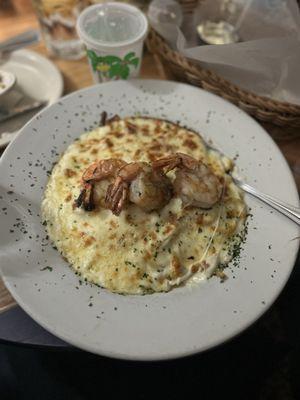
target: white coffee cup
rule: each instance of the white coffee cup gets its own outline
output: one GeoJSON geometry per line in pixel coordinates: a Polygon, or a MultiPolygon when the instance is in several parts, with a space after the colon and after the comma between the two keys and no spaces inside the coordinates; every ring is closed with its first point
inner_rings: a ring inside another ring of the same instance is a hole
{"type": "Polygon", "coordinates": [[[143,48],[143,44],[148,31],[148,22],[146,16],[137,8],[131,5],[117,2],[106,2],[108,3],[96,4],[86,8],[80,15],[77,21],[77,32],[80,38],[84,43],[87,49],[87,53],[94,80],[96,83],[112,80],[133,78],[139,75],[142,58],[143,48]]]}

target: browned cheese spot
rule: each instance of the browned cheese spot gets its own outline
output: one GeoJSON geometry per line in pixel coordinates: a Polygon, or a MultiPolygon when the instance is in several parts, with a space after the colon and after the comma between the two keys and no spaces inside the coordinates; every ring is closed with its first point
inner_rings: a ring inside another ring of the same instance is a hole
{"type": "Polygon", "coordinates": [[[149,130],[142,130],[142,135],[146,137],[149,137],[150,135],[150,134],[149,130]]]}
{"type": "Polygon", "coordinates": [[[149,130],[148,126],[144,125],[146,126],[144,126],[141,128],[142,134],[144,134],[146,136],[150,135],[149,134],[149,130]]]}
{"type": "Polygon", "coordinates": [[[109,223],[111,227],[116,229],[118,226],[118,225],[114,220],[110,220],[109,223]]]}
{"type": "Polygon", "coordinates": [[[187,146],[189,149],[193,150],[197,148],[197,144],[191,139],[186,139],[185,141],[184,139],[183,145],[187,146]]]}
{"type": "Polygon", "coordinates": [[[139,157],[142,151],[140,150],[142,149],[137,149],[134,154],[134,157],[137,158],[139,157]]]}
{"type": "Polygon", "coordinates": [[[126,126],[128,130],[129,133],[132,134],[136,134],[138,129],[138,127],[134,124],[128,121],[126,121],[126,126]]]}
{"type": "Polygon", "coordinates": [[[213,245],[210,249],[211,254],[215,254],[216,253],[216,249],[213,245]]]}
{"type": "Polygon", "coordinates": [[[113,152],[114,157],[117,158],[121,158],[125,155],[123,153],[119,152],[113,152]]]}
{"type": "Polygon", "coordinates": [[[156,233],[152,231],[150,234],[151,239],[155,241],[157,238],[157,237],[156,233]]]}
{"type": "Polygon", "coordinates": [[[149,150],[153,151],[157,151],[161,150],[162,145],[161,144],[159,141],[155,140],[153,140],[151,145],[149,146],[149,150]]]}
{"type": "Polygon", "coordinates": [[[170,224],[175,225],[176,221],[177,223],[177,218],[176,214],[174,214],[170,212],[168,218],[168,219],[170,223],[170,224]]]}
{"type": "Polygon", "coordinates": [[[194,264],[191,269],[191,272],[194,274],[199,271],[199,265],[198,264],[194,264]]]}
{"type": "Polygon", "coordinates": [[[134,285],[136,282],[138,278],[136,273],[134,274],[132,274],[129,279],[130,283],[134,285]]]}
{"type": "Polygon", "coordinates": [[[162,122],[163,121],[157,120],[155,121],[156,125],[154,132],[156,134],[160,133],[161,132],[161,128],[162,122]]]}
{"type": "Polygon", "coordinates": [[[106,138],[105,141],[104,141],[108,148],[112,148],[114,145],[112,141],[110,140],[112,139],[106,138]]]}
{"type": "Polygon", "coordinates": [[[90,146],[94,144],[98,144],[100,141],[100,139],[94,138],[89,138],[87,142],[90,146]]]}
{"type": "Polygon", "coordinates": [[[198,225],[203,225],[203,214],[201,214],[201,215],[197,217],[196,222],[198,225]]]}
{"type": "Polygon", "coordinates": [[[66,202],[68,202],[72,199],[72,195],[70,193],[65,199],[66,202]]]}
{"type": "Polygon", "coordinates": [[[76,176],[77,172],[76,174],[76,171],[72,170],[73,169],[66,168],[64,171],[66,177],[70,178],[74,176],[76,176]]]}
{"type": "Polygon", "coordinates": [[[124,134],[123,132],[116,131],[114,131],[110,133],[110,135],[115,137],[117,138],[121,138],[125,135],[124,134]]]}
{"type": "Polygon", "coordinates": [[[92,244],[96,239],[93,237],[91,236],[87,238],[84,240],[84,245],[87,247],[91,245],[92,245],[92,244]]]}
{"type": "Polygon", "coordinates": [[[173,230],[173,226],[172,225],[168,225],[168,227],[167,225],[163,233],[163,234],[167,235],[169,233],[173,230]]]}
{"type": "Polygon", "coordinates": [[[147,261],[151,259],[152,258],[152,254],[148,251],[146,251],[144,256],[143,257],[144,260],[147,261]]]}
{"type": "Polygon", "coordinates": [[[181,275],[181,267],[180,262],[177,256],[173,256],[172,259],[171,264],[174,271],[175,276],[177,276],[177,277],[181,275]]]}
{"type": "Polygon", "coordinates": [[[236,214],[235,210],[228,209],[226,214],[227,218],[232,218],[236,216],[236,214]]]}

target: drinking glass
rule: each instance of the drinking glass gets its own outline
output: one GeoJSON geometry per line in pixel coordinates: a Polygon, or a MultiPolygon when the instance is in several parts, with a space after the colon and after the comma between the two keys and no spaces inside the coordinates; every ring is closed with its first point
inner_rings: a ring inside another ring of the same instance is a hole
{"type": "Polygon", "coordinates": [[[32,0],[35,9],[40,23],[41,29],[45,42],[45,44],[50,53],[58,57],[66,59],[79,59],[85,54],[84,47],[77,35],[76,28],[76,22],[77,18],[83,9],[90,4],[90,0],[32,0]]]}
{"type": "Polygon", "coordinates": [[[225,44],[234,43],[240,41],[239,29],[243,20],[253,0],[202,0],[197,9],[194,16],[196,28],[200,38],[205,44],[225,44]]]}

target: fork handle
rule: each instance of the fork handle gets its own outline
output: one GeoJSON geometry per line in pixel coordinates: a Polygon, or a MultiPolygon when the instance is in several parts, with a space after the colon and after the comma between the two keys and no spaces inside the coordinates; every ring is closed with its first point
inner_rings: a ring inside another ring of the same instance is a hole
{"type": "Polygon", "coordinates": [[[280,201],[269,195],[261,193],[256,189],[245,183],[239,182],[239,186],[248,193],[252,195],[267,204],[283,214],[300,226],[300,209],[299,207],[295,207],[288,204],[280,201]]]}

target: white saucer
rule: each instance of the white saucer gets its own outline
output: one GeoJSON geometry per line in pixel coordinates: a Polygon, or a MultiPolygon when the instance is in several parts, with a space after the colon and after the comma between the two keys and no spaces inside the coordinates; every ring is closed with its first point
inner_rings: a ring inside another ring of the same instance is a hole
{"type": "MultiPolygon", "coordinates": [[[[13,89],[1,97],[1,102],[6,101],[7,103],[15,100],[11,98],[17,95],[12,92],[20,91],[30,98],[37,100],[46,100],[50,105],[60,98],[63,92],[63,79],[61,74],[57,67],[49,60],[45,57],[35,52],[28,50],[19,50],[12,53],[6,58],[0,60],[0,69],[14,74],[17,82],[13,89]]],[[[26,114],[1,123],[0,126],[0,148],[6,146],[13,138],[13,136],[7,135],[1,136],[3,132],[15,132],[22,128],[25,123],[35,114],[40,110],[26,113],[26,114]]]]}

